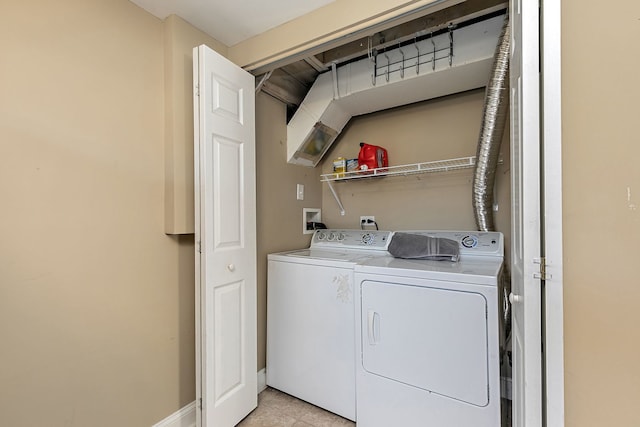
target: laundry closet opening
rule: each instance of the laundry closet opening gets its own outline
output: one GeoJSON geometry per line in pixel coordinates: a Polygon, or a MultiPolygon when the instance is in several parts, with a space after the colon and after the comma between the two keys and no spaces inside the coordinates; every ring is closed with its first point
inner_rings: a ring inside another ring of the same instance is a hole
{"type": "MultiPolygon", "coordinates": [[[[475,157],[482,123],[485,95],[484,84],[489,83],[489,70],[479,76],[485,83],[445,90],[446,83],[438,82],[443,92],[417,101],[409,96],[405,105],[395,104],[388,108],[352,112],[350,102],[333,102],[358,91],[341,77],[339,53],[347,50],[336,48],[322,54],[314,54],[302,59],[298,56],[287,65],[279,64],[272,70],[263,69],[255,73],[258,90],[271,96],[269,101],[264,97],[257,102],[272,105],[275,98],[288,108],[286,120],[291,125],[304,106],[303,99],[316,80],[325,77],[329,96],[317,98],[323,105],[320,110],[306,109],[309,117],[304,120],[306,129],[291,149],[291,133],[273,132],[272,136],[279,141],[278,153],[290,163],[280,171],[269,170],[268,163],[258,170],[258,181],[261,186],[261,173],[271,182],[270,177],[279,176],[282,183],[289,180],[284,188],[296,187],[296,180],[317,180],[312,188],[307,187],[305,195],[312,199],[295,202],[302,212],[303,207],[322,208],[322,221],[331,229],[360,229],[360,216],[374,216],[380,230],[477,230],[472,201],[473,168],[426,174],[358,179],[319,185],[323,175],[332,175],[335,158],[353,159],[357,157],[362,142],[383,147],[388,151],[389,166],[471,157],[475,157]],[[296,157],[296,152],[301,152],[313,130],[327,126],[334,131],[330,143],[318,150],[319,158],[296,157]],[[278,82],[295,81],[292,85],[301,88],[297,97],[278,86],[278,82]],[[302,61],[316,71],[303,71],[302,61]],[[332,67],[331,61],[323,61],[332,57],[337,67],[332,67]],[[314,198],[316,190],[321,195],[320,200],[314,198]],[[306,163],[313,167],[293,166],[306,163]],[[306,73],[309,80],[301,78],[306,73]]],[[[370,62],[369,85],[381,87],[394,79],[408,78],[407,72],[419,73],[415,68],[405,67],[403,77],[399,69],[387,78],[383,64],[396,64],[395,54],[411,59],[407,40],[424,36],[428,39],[439,31],[446,36],[453,30],[452,66],[463,50],[457,50],[455,26],[463,28],[466,21],[481,22],[485,19],[504,18],[507,4],[495,2],[461,2],[476,7],[473,11],[452,7],[459,14],[454,18],[448,17],[435,24],[428,14],[421,30],[413,30],[392,41],[376,33],[365,36],[358,44],[363,50],[356,54],[346,55],[348,64],[363,59],[370,62]],[[375,50],[379,61],[372,60],[371,53],[375,50]]],[[[517,158],[522,138],[513,141],[511,135],[521,133],[523,129],[510,130],[509,121],[522,119],[518,116],[507,120],[501,142],[492,205],[496,230],[504,235],[505,266],[532,261],[536,256],[518,249],[517,260],[512,260],[512,241],[522,244],[522,236],[512,236],[523,231],[522,216],[513,209],[524,209],[519,197],[520,189],[514,188],[512,176],[521,173],[522,162],[511,163],[513,146],[517,158]],[[512,225],[512,215],[519,223],[512,225]]],[[[265,249],[267,240],[276,236],[266,229],[273,226],[266,217],[258,220],[259,277],[266,277],[265,253],[301,248],[291,239],[282,244],[265,249]]],[[[292,216],[281,209],[272,209],[268,217],[282,225],[292,216]]],[[[542,413],[538,407],[542,394],[533,389],[528,414],[542,413]]],[[[258,205],[260,210],[261,197],[281,200],[264,180],[265,196],[258,189],[258,205]]],[[[522,98],[508,100],[518,115],[524,114],[521,106],[522,98]]],[[[372,104],[383,103],[378,97],[363,98],[357,101],[372,104]]],[[[539,205],[526,203],[528,213],[540,214],[539,205]]],[[[539,158],[528,157],[533,160],[527,167],[539,168],[539,158]]],[[[535,358],[530,366],[538,364],[541,354],[534,349],[535,358]]],[[[262,150],[266,154],[267,147],[261,147],[258,140],[258,159],[262,150]]],[[[293,217],[297,234],[299,229],[299,218],[293,217]]],[[[539,345],[541,332],[534,331],[539,345]]],[[[514,390],[525,385],[513,383],[514,390]]],[[[526,271],[527,281],[534,275],[526,271]]],[[[524,174],[526,179],[538,177],[524,174]]],[[[497,36],[491,50],[495,51],[497,36]]],[[[264,312],[259,318],[266,319],[264,312]]]]}

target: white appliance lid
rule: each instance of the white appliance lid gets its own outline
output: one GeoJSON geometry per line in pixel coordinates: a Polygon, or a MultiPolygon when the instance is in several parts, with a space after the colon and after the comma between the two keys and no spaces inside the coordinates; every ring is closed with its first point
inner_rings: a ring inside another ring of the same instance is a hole
{"type": "Polygon", "coordinates": [[[285,255],[290,257],[309,258],[324,260],[335,260],[353,262],[365,258],[369,258],[369,253],[360,251],[330,250],[316,249],[310,248],[282,253],[279,255],[285,255]]]}
{"type": "Polygon", "coordinates": [[[267,255],[269,260],[282,261],[296,263],[330,266],[338,266],[342,265],[346,268],[353,268],[353,265],[359,262],[364,262],[375,257],[389,256],[388,252],[347,250],[333,250],[315,249],[311,248],[271,254],[267,255]]]}
{"type": "Polygon", "coordinates": [[[356,270],[360,272],[373,273],[389,275],[398,275],[414,277],[420,277],[430,273],[438,273],[441,275],[467,275],[483,277],[496,277],[499,273],[503,263],[502,259],[487,258],[483,259],[473,258],[456,262],[408,259],[395,258],[391,256],[383,256],[369,259],[360,263],[356,270]]]}

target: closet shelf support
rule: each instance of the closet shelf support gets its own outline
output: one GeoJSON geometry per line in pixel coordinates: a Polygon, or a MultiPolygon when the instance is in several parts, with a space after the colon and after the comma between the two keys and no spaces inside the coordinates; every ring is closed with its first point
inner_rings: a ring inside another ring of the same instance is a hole
{"type": "Polygon", "coordinates": [[[343,216],[346,214],[344,207],[340,199],[335,190],[331,181],[326,181],[327,184],[340,210],[340,215],[343,216]]]}

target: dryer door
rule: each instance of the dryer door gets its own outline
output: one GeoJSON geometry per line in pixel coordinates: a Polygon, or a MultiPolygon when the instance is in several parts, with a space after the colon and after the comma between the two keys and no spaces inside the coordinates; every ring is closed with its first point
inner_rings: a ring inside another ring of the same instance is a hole
{"type": "Polygon", "coordinates": [[[438,281],[422,281],[421,286],[366,280],[361,285],[361,315],[362,363],[365,371],[382,377],[477,406],[482,407],[489,405],[489,373],[487,301],[481,293],[447,289],[452,284],[438,281]]]}

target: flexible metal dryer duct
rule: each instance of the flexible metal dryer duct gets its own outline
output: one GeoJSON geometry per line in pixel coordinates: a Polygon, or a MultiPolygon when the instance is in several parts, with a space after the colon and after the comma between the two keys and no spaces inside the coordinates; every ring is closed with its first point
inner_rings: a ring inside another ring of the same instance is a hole
{"type": "Polygon", "coordinates": [[[495,231],[493,212],[494,186],[495,176],[508,109],[509,60],[510,40],[510,31],[509,18],[507,14],[498,42],[489,82],[486,89],[482,123],[477,149],[477,158],[472,187],[473,207],[477,226],[479,231],[495,231]]]}
{"type": "MultiPolygon", "coordinates": [[[[474,214],[478,231],[495,231],[493,208],[495,177],[503,134],[508,111],[509,68],[510,34],[509,15],[506,15],[500,37],[499,37],[489,81],[486,89],[482,121],[477,150],[477,155],[472,188],[474,214]]],[[[500,317],[500,325],[501,359],[506,351],[505,344],[509,337],[511,329],[511,309],[508,297],[511,287],[509,270],[506,264],[499,279],[500,317]]]]}

